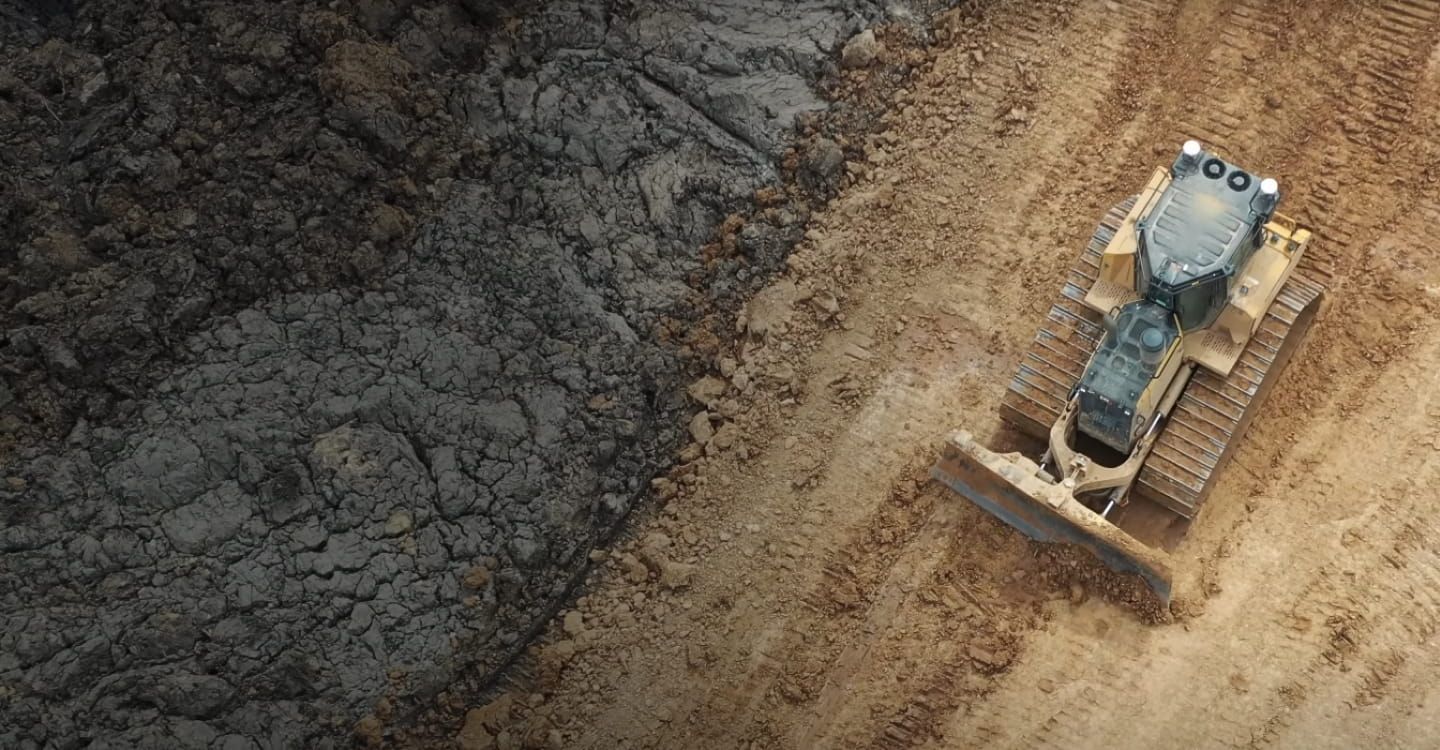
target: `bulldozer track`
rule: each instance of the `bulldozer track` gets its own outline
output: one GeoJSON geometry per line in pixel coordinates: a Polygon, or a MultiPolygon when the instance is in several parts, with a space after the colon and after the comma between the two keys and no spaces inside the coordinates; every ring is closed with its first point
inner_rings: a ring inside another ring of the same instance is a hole
{"type": "Polygon", "coordinates": [[[1071,390],[1080,377],[1089,358],[1100,342],[1103,332],[1099,315],[1084,304],[1084,298],[1098,274],[1100,256],[1134,203],[1134,198],[1129,198],[1109,210],[1095,231],[1089,243],[1068,272],[1060,296],[1052,306],[1025,354],[1001,404],[1001,417],[1029,434],[1043,440],[1063,409],[1071,390]]]}
{"type": "Polygon", "coordinates": [[[1198,369],[1185,389],[1136,481],[1138,492],[1187,518],[1193,517],[1213,487],[1215,478],[1228,461],[1266,395],[1296,347],[1303,339],[1324,288],[1298,273],[1290,277],[1228,377],[1198,369]]]}
{"type": "MultiPolygon", "coordinates": [[[[1136,479],[1135,492],[1188,519],[1195,516],[1263,399],[1310,323],[1324,288],[1300,274],[1294,274],[1284,287],[1228,377],[1201,369],[1195,373],[1167,422],[1151,454],[1136,479]]],[[[1113,207],[1100,222],[1089,243],[1067,274],[1066,282],[1021,363],[1002,402],[1001,416],[1027,433],[1044,440],[1103,335],[1099,314],[1084,305],[1084,298],[1098,274],[1100,256],[1135,202],[1132,197],[1113,207]]]]}

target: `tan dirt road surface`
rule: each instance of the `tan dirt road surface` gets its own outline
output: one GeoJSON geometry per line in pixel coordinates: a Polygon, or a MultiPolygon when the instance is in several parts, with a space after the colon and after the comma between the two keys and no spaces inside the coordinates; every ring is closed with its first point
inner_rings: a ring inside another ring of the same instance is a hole
{"type": "Polygon", "coordinates": [[[1440,296],[1440,52],[1440,2],[1127,2],[995,2],[940,18],[941,38],[851,172],[855,181],[815,218],[787,273],[746,309],[743,340],[692,393],[712,407],[676,472],[656,484],[662,506],[611,552],[503,698],[468,714],[458,706],[452,735],[464,747],[812,748],[1429,747],[1440,745],[1440,531],[1435,520],[1440,457],[1440,339],[1433,322],[1440,296]],[[1325,306],[1178,552],[1183,601],[1169,622],[1146,622],[1086,566],[1034,544],[924,478],[945,433],[961,426],[1004,447],[996,406],[1062,275],[1106,209],[1136,190],[1190,136],[1281,182],[1285,211],[1316,231],[1309,272],[1330,286],[1325,306]]]}

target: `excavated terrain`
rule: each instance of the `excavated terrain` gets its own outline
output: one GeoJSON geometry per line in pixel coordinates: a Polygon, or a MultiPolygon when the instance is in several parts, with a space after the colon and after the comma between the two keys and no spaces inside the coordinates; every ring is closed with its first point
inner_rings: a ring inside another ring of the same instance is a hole
{"type": "MultiPolygon", "coordinates": [[[[825,748],[1434,747],[1440,691],[1440,530],[1434,522],[1440,405],[1433,403],[1440,363],[1437,171],[1440,167],[1440,4],[1415,0],[1364,3],[1195,0],[1037,3],[997,0],[938,15],[935,43],[858,159],[847,161],[843,191],[811,219],[782,276],[752,298],[735,322],[744,332],[690,389],[700,403],[735,402],[653,487],[662,504],[632,527],[501,690],[442,702],[414,744],[429,747],[825,748]],[[1073,259],[1106,209],[1134,192],[1192,136],[1281,183],[1283,209],[1316,232],[1307,269],[1330,289],[1315,327],[1284,373],[1177,553],[1179,597],[1169,611],[1146,608],[1130,583],[1100,572],[1083,557],[1034,545],[924,477],[945,432],[962,427],[1002,448],[1021,445],[995,414],[1006,384],[1073,259]]],[[[843,73],[842,91],[866,88],[864,70],[843,73]]]]}
{"type": "Polygon", "coordinates": [[[1440,280],[1440,2],[987,0],[948,9],[859,2],[534,2],[129,2],[0,4],[0,171],[6,335],[0,350],[0,747],[52,747],[792,748],[1425,747],[1440,744],[1440,529],[1436,526],[1440,280]],[[1037,546],[926,478],[945,433],[963,427],[1000,449],[1024,444],[997,419],[999,399],[1064,273],[1107,208],[1134,192],[1189,137],[1281,183],[1282,209],[1316,232],[1306,269],[1329,287],[1325,305],[1176,554],[1178,599],[1167,611],[1074,551],[1037,546]]]}

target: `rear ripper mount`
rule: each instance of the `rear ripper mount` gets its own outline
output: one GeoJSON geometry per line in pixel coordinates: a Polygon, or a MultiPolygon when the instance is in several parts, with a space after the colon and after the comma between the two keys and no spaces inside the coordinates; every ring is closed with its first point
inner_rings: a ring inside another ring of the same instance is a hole
{"type": "Polygon", "coordinates": [[[1158,168],[1142,192],[1109,210],[1071,270],[1002,400],[1001,417],[1022,432],[1049,442],[1040,459],[989,450],[964,431],[950,436],[931,476],[1037,541],[1075,544],[1088,550],[1113,570],[1139,575],[1165,603],[1172,599],[1172,550],[1211,491],[1249,423],[1314,318],[1324,288],[1295,270],[1310,240],[1310,232],[1274,210],[1280,200],[1276,182],[1258,179],[1189,141],[1170,169],[1158,168]]]}

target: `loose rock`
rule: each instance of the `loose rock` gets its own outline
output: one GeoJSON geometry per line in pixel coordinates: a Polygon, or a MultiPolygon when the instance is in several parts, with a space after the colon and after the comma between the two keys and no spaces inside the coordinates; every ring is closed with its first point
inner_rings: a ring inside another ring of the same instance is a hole
{"type": "Polygon", "coordinates": [[[844,171],[845,157],[843,150],[835,141],[825,138],[816,138],[805,147],[797,176],[801,185],[812,191],[823,191],[832,190],[837,186],[844,171]]]}
{"type": "Polygon", "coordinates": [[[691,384],[686,391],[696,401],[707,408],[712,407],[723,397],[728,387],[725,380],[712,376],[706,376],[691,384]]]}
{"type": "Polygon", "coordinates": [[[649,576],[649,570],[646,566],[640,559],[629,553],[625,553],[619,557],[619,562],[626,578],[629,582],[637,584],[645,582],[649,576]]]}
{"type": "Polygon", "coordinates": [[[663,588],[673,590],[688,588],[696,571],[695,565],[669,560],[661,560],[658,581],[663,588]]]}
{"type": "Polygon", "coordinates": [[[694,416],[691,421],[689,427],[689,431],[691,436],[697,444],[704,445],[708,443],[714,437],[715,431],[712,425],[712,415],[708,412],[702,411],[694,416]]]}
{"type": "Polygon", "coordinates": [[[883,50],[883,46],[876,38],[872,30],[866,29],[850,39],[845,45],[842,51],[841,61],[843,66],[847,68],[861,68],[870,66],[875,62],[883,50]]]}

